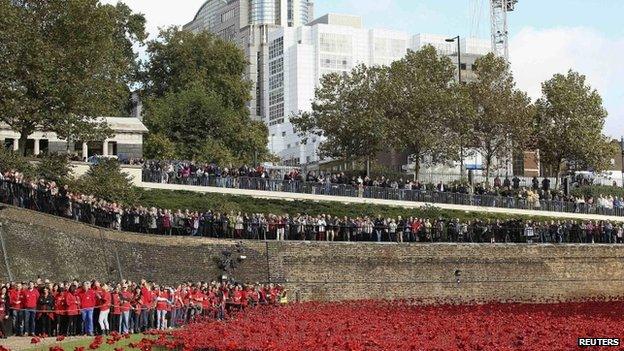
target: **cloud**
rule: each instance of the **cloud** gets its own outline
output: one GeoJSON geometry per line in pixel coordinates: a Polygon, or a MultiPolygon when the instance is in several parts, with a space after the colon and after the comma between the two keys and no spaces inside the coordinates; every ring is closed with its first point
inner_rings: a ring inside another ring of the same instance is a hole
{"type": "Polygon", "coordinates": [[[624,87],[621,83],[624,79],[624,67],[621,63],[621,55],[624,51],[624,38],[610,38],[592,28],[578,27],[569,27],[546,29],[537,29],[530,27],[524,27],[510,40],[510,59],[515,78],[519,88],[524,90],[533,98],[538,98],[541,94],[541,82],[551,78],[555,73],[564,73],[571,69],[575,70],[587,76],[588,83],[601,94],[609,115],[605,128],[606,133],[615,137],[624,134],[624,87]]]}

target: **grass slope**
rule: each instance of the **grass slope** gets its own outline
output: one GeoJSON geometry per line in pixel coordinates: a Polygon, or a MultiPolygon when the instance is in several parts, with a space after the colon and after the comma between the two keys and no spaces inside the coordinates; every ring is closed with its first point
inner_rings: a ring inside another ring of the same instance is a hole
{"type": "MultiPolygon", "coordinates": [[[[254,198],[247,196],[241,196],[193,192],[187,191],[176,191],[152,189],[140,189],[139,204],[149,207],[165,208],[174,210],[181,209],[188,209],[194,211],[202,211],[213,210],[228,213],[232,211],[246,213],[265,213],[282,214],[286,213],[293,215],[298,213],[311,215],[328,214],[341,217],[346,216],[352,217],[381,215],[385,217],[395,217],[400,216],[404,217],[433,218],[458,218],[462,220],[485,219],[509,219],[532,218],[526,216],[450,210],[445,210],[435,207],[416,209],[408,209],[400,207],[366,204],[352,204],[324,201],[281,200],[254,198]]],[[[548,219],[547,217],[538,216],[533,218],[540,221],[548,219]]]]}

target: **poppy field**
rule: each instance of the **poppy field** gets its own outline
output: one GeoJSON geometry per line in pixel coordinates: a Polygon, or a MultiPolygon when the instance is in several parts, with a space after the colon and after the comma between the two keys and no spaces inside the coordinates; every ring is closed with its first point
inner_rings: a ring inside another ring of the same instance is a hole
{"type": "MultiPolygon", "coordinates": [[[[355,301],[340,303],[304,303],[272,308],[261,308],[249,310],[225,322],[213,321],[194,324],[159,337],[153,345],[171,349],[224,351],[247,350],[347,350],[352,351],[367,350],[578,350],[577,339],[581,337],[603,338],[607,337],[624,339],[624,301],[606,302],[599,301],[544,304],[493,303],[481,305],[447,305],[425,306],[405,301],[355,301]]],[[[622,347],[590,347],[589,350],[622,350],[622,347]]]]}

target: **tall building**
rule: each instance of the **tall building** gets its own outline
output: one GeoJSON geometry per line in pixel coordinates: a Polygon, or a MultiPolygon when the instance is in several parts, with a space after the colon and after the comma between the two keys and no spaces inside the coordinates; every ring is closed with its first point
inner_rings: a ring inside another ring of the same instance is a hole
{"type": "MultiPolygon", "coordinates": [[[[323,75],[332,72],[348,72],[358,64],[375,65],[386,65],[403,57],[409,49],[417,50],[428,44],[432,45],[442,53],[448,55],[457,63],[457,44],[446,42],[447,36],[424,34],[410,35],[404,32],[378,29],[363,29],[361,17],[348,15],[329,14],[316,19],[305,26],[276,28],[268,33],[268,50],[266,54],[263,82],[267,93],[263,104],[265,120],[269,127],[269,149],[283,160],[286,165],[298,165],[319,161],[317,151],[320,140],[312,136],[305,145],[294,130],[289,118],[294,114],[310,110],[315,88],[323,75]]],[[[471,79],[474,59],[490,51],[490,41],[477,39],[461,39],[462,78],[471,79]]]]}
{"type": "Polygon", "coordinates": [[[184,30],[195,32],[209,31],[224,39],[234,41],[244,52],[250,64],[247,69],[246,75],[253,84],[252,99],[248,104],[252,118],[263,121],[263,94],[264,60],[268,35],[271,29],[283,27],[296,27],[307,24],[313,17],[313,4],[308,0],[207,0],[200,8],[192,21],[183,26],[184,30]]]}

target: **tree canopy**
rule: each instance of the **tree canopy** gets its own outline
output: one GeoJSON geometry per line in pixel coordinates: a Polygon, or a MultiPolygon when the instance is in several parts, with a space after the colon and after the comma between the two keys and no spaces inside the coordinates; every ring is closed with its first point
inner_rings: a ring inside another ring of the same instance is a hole
{"type": "Polygon", "coordinates": [[[488,177],[494,160],[509,160],[513,149],[522,150],[532,142],[532,128],[533,108],[530,100],[526,93],[516,89],[514,80],[508,64],[504,59],[490,53],[477,59],[475,63],[477,80],[468,83],[468,88],[472,101],[473,115],[472,122],[473,146],[484,158],[487,173],[488,177]]]}
{"type": "Polygon", "coordinates": [[[343,75],[335,73],[328,74],[322,77],[320,84],[316,89],[311,111],[302,113],[291,117],[291,121],[306,143],[312,134],[323,138],[319,146],[319,152],[322,157],[340,158],[350,160],[368,159],[383,149],[385,142],[385,127],[383,106],[380,102],[378,93],[381,82],[385,79],[387,72],[386,68],[370,67],[359,65],[348,73],[343,75]]]}
{"type": "Polygon", "coordinates": [[[419,165],[425,155],[431,160],[441,162],[451,159],[456,151],[454,139],[449,138],[450,134],[451,119],[457,109],[457,105],[461,100],[454,99],[452,85],[454,74],[454,66],[449,58],[438,54],[433,46],[428,45],[415,52],[410,50],[403,59],[393,62],[390,67],[388,78],[381,91],[384,104],[384,110],[387,120],[388,139],[389,145],[400,150],[405,150],[412,154],[415,161],[415,177],[417,177],[419,165]]]}
{"type": "Polygon", "coordinates": [[[586,83],[586,77],[571,70],[565,74],[556,74],[549,80],[542,84],[542,97],[536,101],[536,113],[534,129],[538,148],[540,152],[540,160],[560,173],[564,162],[576,169],[590,169],[601,172],[609,166],[608,162],[616,151],[609,138],[602,134],[607,113],[602,104],[602,99],[598,92],[586,83]]]}
{"type": "Polygon", "coordinates": [[[173,27],[162,31],[157,39],[149,42],[147,51],[149,58],[142,73],[143,95],[146,99],[145,110],[145,122],[150,130],[146,143],[146,157],[157,157],[163,154],[177,158],[228,164],[248,163],[255,159],[262,160],[270,156],[267,147],[267,129],[263,123],[251,120],[247,104],[250,99],[251,84],[243,77],[247,63],[243,52],[234,45],[206,32],[196,34],[173,27]],[[166,152],[162,152],[160,145],[169,148],[166,152]]]}
{"type": "Polygon", "coordinates": [[[110,130],[96,122],[95,118],[104,115],[117,115],[129,96],[129,87],[136,81],[137,65],[133,45],[145,39],[145,20],[142,15],[133,13],[126,4],[104,5],[97,0],[67,0],[49,1],[27,0],[0,0],[0,49],[0,119],[20,134],[19,148],[24,151],[27,138],[38,128],[58,132],[60,137],[87,140],[97,130],[104,135],[110,134],[110,130]]]}

